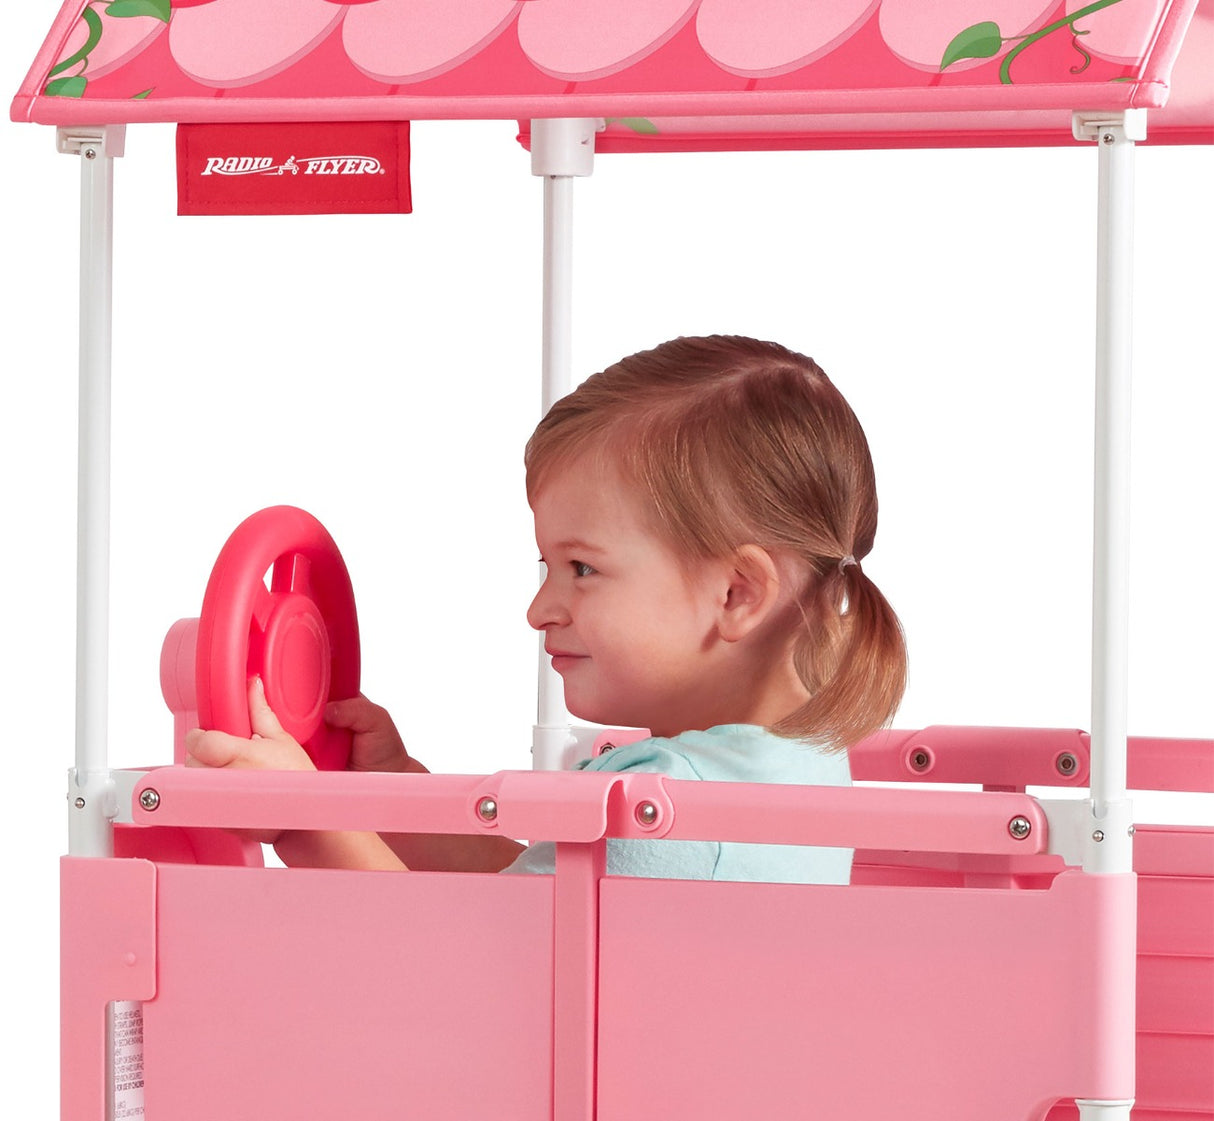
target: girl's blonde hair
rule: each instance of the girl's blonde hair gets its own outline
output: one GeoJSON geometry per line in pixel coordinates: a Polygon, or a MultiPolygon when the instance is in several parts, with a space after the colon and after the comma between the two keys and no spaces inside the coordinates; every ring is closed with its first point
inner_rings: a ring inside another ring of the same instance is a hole
{"type": "Polygon", "coordinates": [[[526,445],[527,494],[532,500],[554,471],[589,453],[611,463],[645,500],[653,530],[688,560],[727,557],[746,543],[798,557],[811,572],[800,603],[803,620],[794,648],[795,670],[810,695],[807,703],[772,727],[775,732],[841,749],[888,722],[899,704],[906,681],[906,652],[901,626],[890,605],[858,564],[871,550],[878,520],[873,466],[864,432],[847,402],[813,360],[776,344],[743,337],[679,338],[624,359],[594,375],[552,407],[526,445]]]}

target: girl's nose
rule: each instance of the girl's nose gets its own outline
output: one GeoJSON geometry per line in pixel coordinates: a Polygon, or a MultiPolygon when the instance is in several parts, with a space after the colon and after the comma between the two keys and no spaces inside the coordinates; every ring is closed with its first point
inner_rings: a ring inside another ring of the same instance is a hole
{"type": "Polygon", "coordinates": [[[532,628],[541,631],[550,626],[568,623],[568,613],[552,585],[552,581],[545,576],[540,588],[531,602],[526,615],[527,621],[532,628]]]}

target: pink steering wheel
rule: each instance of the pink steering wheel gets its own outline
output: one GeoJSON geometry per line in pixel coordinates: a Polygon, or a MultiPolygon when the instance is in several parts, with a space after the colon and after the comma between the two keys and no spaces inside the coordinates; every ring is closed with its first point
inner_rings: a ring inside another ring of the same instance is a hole
{"type": "Polygon", "coordinates": [[[313,516],[295,507],[277,506],[253,514],[235,529],[219,554],[206,589],[198,626],[196,668],[198,716],[201,726],[245,737],[251,735],[247,700],[248,678],[260,675],[269,704],[285,729],[301,743],[319,769],[344,769],[350,756],[350,732],[325,725],[322,715],[327,701],[354,697],[359,693],[360,649],[355,603],[347,568],[330,535],[313,516]],[[272,568],[269,590],[263,577],[272,568]]]}

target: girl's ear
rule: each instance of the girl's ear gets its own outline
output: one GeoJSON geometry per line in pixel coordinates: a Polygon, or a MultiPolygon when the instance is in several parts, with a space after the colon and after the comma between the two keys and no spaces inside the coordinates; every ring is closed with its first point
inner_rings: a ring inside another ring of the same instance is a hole
{"type": "Polygon", "coordinates": [[[718,617],[718,629],[722,638],[730,642],[739,641],[753,632],[772,616],[779,605],[782,585],[781,572],[772,555],[764,548],[752,544],[742,546],[724,563],[727,586],[724,598],[720,603],[718,617]]]}

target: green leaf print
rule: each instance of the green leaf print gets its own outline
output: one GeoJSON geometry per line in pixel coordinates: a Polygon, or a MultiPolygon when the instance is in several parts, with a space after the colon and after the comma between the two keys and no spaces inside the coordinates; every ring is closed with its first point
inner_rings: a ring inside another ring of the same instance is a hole
{"type": "Polygon", "coordinates": [[[992,21],[983,21],[967,28],[954,37],[945,50],[940,66],[941,71],[958,61],[965,59],[981,59],[994,57],[1001,48],[1003,41],[998,25],[992,21]]]}
{"type": "Polygon", "coordinates": [[[106,6],[106,15],[112,18],[153,17],[167,23],[170,17],[170,0],[113,0],[106,6]]]}
{"type": "Polygon", "coordinates": [[[47,76],[52,77],[86,60],[88,56],[100,40],[103,28],[100,16],[88,6],[82,12],[82,18],[88,27],[88,32],[85,44],[76,52],[53,67],[47,76]]]}
{"type": "Polygon", "coordinates": [[[620,123],[627,127],[636,133],[647,135],[657,135],[659,131],[652,121],[645,118],[633,118],[620,118],[620,123]]]}
{"type": "Polygon", "coordinates": [[[44,92],[47,96],[71,97],[78,98],[83,96],[88,80],[82,76],[69,77],[53,79],[47,83],[44,92]]]}

